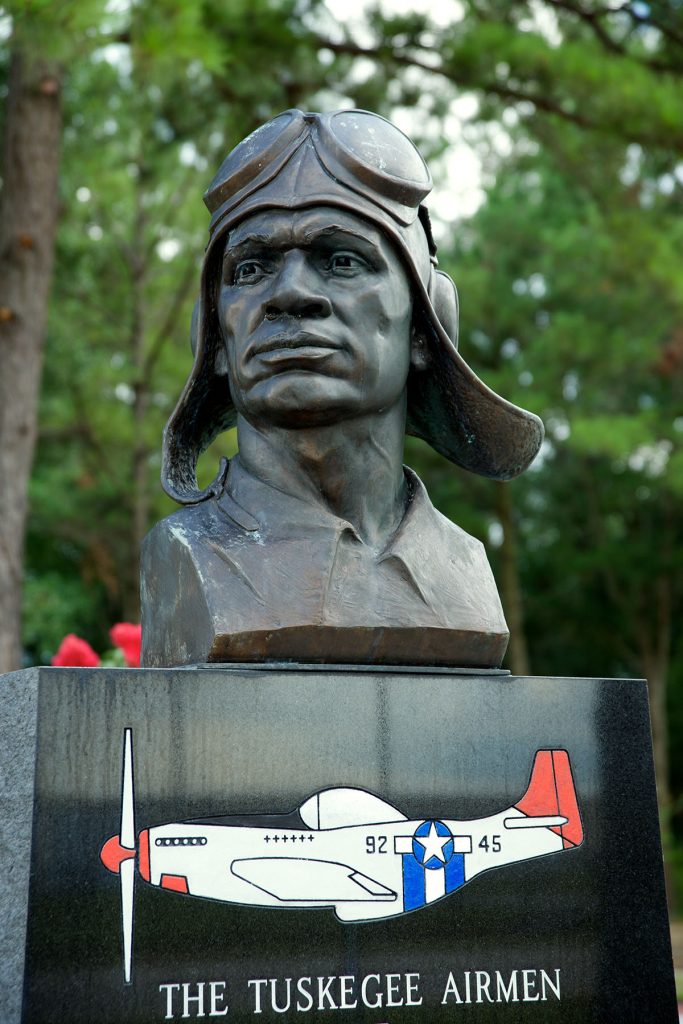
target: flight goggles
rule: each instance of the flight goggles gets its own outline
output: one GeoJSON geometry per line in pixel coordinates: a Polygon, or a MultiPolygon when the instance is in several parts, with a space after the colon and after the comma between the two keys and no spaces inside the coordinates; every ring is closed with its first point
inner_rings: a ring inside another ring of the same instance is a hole
{"type": "MultiPolygon", "coordinates": [[[[204,196],[204,201],[212,216],[210,231],[213,236],[227,218],[234,222],[230,215],[243,205],[251,206],[250,198],[267,187],[305,143],[311,144],[319,163],[319,182],[311,165],[306,169],[308,196],[320,200],[340,185],[382,209],[403,228],[411,225],[419,215],[419,207],[432,188],[431,175],[422,157],[409,138],[383,117],[363,110],[350,110],[321,114],[292,109],[284,112],[256,130],[234,148],[225,160],[204,196]]],[[[302,195],[301,181],[291,183],[291,199],[301,206],[302,195]]],[[[287,197],[281,193],[282,185],[278,182],[278,204],[287,205],[287,197]]],[[[431,254],[435,252],[427,220],[426,228],[431,254]]]]}

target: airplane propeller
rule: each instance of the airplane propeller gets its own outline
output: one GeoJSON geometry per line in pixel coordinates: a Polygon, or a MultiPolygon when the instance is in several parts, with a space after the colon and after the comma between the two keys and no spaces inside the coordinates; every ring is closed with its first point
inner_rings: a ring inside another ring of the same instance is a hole
{"type": "Polygon", "coordinates": [[[106,868],[120,877],[120,884],[124,957],[124,980],[126,984],[131,984],[134,910],[136,840],[135,825],[133,770],[132,732],[129,727],[124,729],[124,735],[120,832],[106,841],[100,852],[100,858],[106,868]]]}

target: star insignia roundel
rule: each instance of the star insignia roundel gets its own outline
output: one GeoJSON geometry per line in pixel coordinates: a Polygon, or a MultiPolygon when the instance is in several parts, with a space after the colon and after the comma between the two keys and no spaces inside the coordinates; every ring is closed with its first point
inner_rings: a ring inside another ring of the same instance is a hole
{"type": "Polygon", "coordinates": [[[424,822],[416,829],[413,839],[413,853],[419,863],[427,869],[432,870],[443,868],[452,858],[454,851],[453,836],[449,829],[442,821],[429,820],[424,822]]]}

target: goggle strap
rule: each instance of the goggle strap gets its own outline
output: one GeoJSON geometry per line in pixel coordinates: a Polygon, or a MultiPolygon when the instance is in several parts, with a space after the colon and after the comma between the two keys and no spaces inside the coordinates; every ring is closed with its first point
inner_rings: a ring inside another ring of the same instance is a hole
{"type": "Polygon", "coordinates": [[[434,266],[438,266],[438,260],[436,256],[437,252],[437,247],[433,237],[430,215],[428,209],[424,204],[420,204],[418,210],[418,216],[423,228],[427,239],[429,252],[431,261],[434,266]]]}

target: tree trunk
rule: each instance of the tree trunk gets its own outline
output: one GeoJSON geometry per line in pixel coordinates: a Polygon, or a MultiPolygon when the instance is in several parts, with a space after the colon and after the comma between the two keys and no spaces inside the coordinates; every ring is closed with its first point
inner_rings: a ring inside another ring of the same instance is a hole
{"type": "Polygon", "coordinates": [[[530,669],[524,622],[523,601],[519,577],[516,530],[512,500],[509,484],[502,482],[496,482],[496,509],[503,532],[503,537],[500,553],[500,565],[501,598],[510,633],[508,656],[511,672],[516,675],[530,675],[530,669]]]}
{"type": "Polygon", "coordinates": [[[0,673],[15,669],[21,665],[21,600],[28,483],[37,432],[37,414],[48,299],[52,271],[58,210],[58,177],[61,128],[60,70],[57,65],[15,48],[11,63],[4,137],[2,197],[0,211],[0,673]]]}

